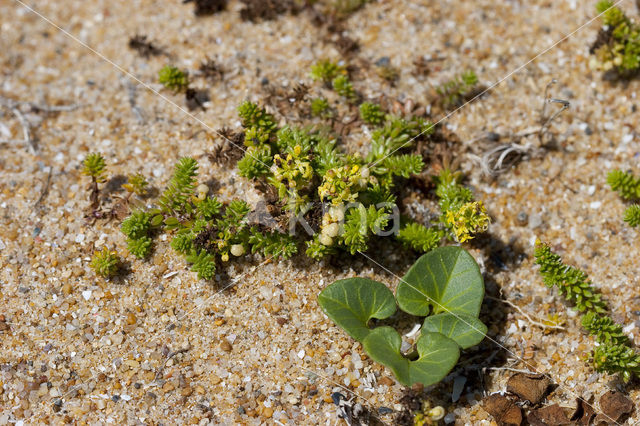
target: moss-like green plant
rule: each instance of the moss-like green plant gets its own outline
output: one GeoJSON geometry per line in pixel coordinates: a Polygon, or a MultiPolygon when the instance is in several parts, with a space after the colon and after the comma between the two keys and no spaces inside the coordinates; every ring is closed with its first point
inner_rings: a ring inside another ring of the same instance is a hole
{"type": "Polygon", "coordinates": [[[437,93],[441,96],[442,100],[443,106],[447,108],[460,105],[462,103],[469,93],[473,92],[477,87],[478,82],[478,78],[473,70],[468,70],[446,82],[436,88],[437,93]]]}
{"type": "Polygon", "coordinates": [[[183,157],[178,162],[175,167],[173,175],[167,187],[161,196],[159,202],[160,207],[165,214],[178,214],[184,212],[186,208],[186,203],[193,193],[195,187],[198,165],[195,159],[187,157],[183,157]]]}
{"type": "Polygon", "coordinates": [[[618,192],[621,197],[626,200],[633,200],[640,199],[640,178],[636,178],[630,173],[619,170],[612,170],[607,177],[607,182],[613,190],[618,192]]]}
{"type": "Polygon", "coordinates": [[[133,211],[131,215],[122,222],[121,226],[121,230],[127,237],[128,250],[138,258],[146,258],[150,252],[152,244],[152,241],[149,235],[152,227],[151,222],[151,214],[139,209],[133,211]]]}
{"type": "Polygon", "coordinates": [[[327,60],[321,60],[312,66],[311,69],[310,75],[313,80],[319,80],[328,83],[340,75],[344,75],[346,72],[345,68],[342,66],[327,60]]]}
{"type": "MultiPolygon", "coordinates": [[[[607,177],[607,181],[613,190],[618,192],[623,199],[635,202],[640,201],[640,178],[636,178],[630,173],[619,170],[612,170],[607,177]]],[[[640,226],[640,204],[635,204],[626,208],[624,215],[624,221],[631,226],[634,227],[640,226]]]]}
{"type": "Polygon", "coordinates": [[[106,246],[100,251],[96,251],[90,263],[91,268],[95,271],[96,274],[106,278],[110,278],[116,275],[119,269],[120,261],[116,251],[109,250],[106,246]]]}
{"type": "Polygon", "coordinates": [[[535,261],[540,267],[540,273],[546,286],[550,288],[557,287],[560,293],[568,300],[575,305],[576,309],[581,313],[594,312],[601,314],[606,312],[606,304],[602,299],[600,294],[593,286],[586,273],[576,268],[564,264],[560,256],[552,252],[549,246],[538,242],[535,249],[535,261]]]}
{"type": "Polygon", "coordinates": [[[371,358],[392,370],[399,382],[408,386],[418,383],[427,386],[441,381],[456,364],[461,350],[476,345],[482,341],[488,329],[478,318],[484,293],[484,285],[478,266],[472,256],[460,247],[442,247],[434,250],[422,256],[410,269],[398,285],[395,296],[384,284],[364,278],[351,278],[335,282],[323,290],[318,297],[318,302],[327,315],[353,338],[361,342],[365,350],[371,358]],[[407,356],[401,352],[402,338],[396,330],[388,326],[369,328],[369,321],[374,318],[383,319],[391,317],[396,312],[396,302],[403,311],[418,317],[424,317],[421,334],[415,343],[415,351],[407,356]]]}
{"type": "Polygon", "coordinates": [[[366,122],[375,125],[379,125],[383,123],[385,118],[385,114],[384,113],[379,105],[368,102],[363,102],[359,107],[360,115],[361,119],[366,122]]]}
{"type": "Polygon", "coordinates": [[[356,93],[354,88],[347,75],[339,75],[332,80],[332,86],[335,91],[340,95],[344,97],[348,100],[355,100],[356,96],[356,93]]]}
{"type": "MultiPolygon", "coordinates": [[[[245,144],[250,147],[238,164],[240,174],[247,178],[259,180],[273,187],[278,196],[280,204],[292,218],[306,212],[309,206],[321,204],[325,207],[320,218],[319,231],[308,240],[306,254],[316,260],[336,252],[340,249],[353,253],[366,250],[372,238],[388,227],[391,221],[395,203],[394,189],[397,178],[407,178],[422,171],[424,163],[421,155],[407,153],[416,137],[430,134],[433,130],[432,124],[419,118],[406,119],[382,115],[379,107],[373,104],[361,107],[365,114],[386,120],[372,132],[371,149],[365,158],[345,153],[338,149],[336,141],[320,131],[302,129],[288,126],[278,129],[275,118],[256,104],[245,102],[238,111],[245,128],[245,144]],[[257,137],[256,126],[262,122],[270,137],[257,137]],[[360,206],[347,208],[350,202],[360,206]]],[[[474,201],[472,193],[460,183],[461,175],[445,170],[436,178],[442,216],[433,228],[408,224],[403,225],[398,237],[406,246],[418,251],[427,251],[436,247],[445,238],[451,241],[466,241],[487,228],[489,220],[483,205],[474,201]]]]}
{"type": "Polygon", "coordinates": [[[177,162],[171,180],[158,201],[158,207],[148,211],[134,210],[131,215],[122,222],[121,229],[126,236],[129,250],[132,254],[140,258],[147,257],[152,247],[151,234],[157,231],[172,231],[174,235],[170,244],[175,251],[183,255],[201,279],[213,279],[217,261],[227,262],[231,256],[240,256],[249,252],[262,254],[266,256],[290,257],[297,252],[297,245],[293,237],[274,231],[262,231],[248,225],[247,218],[250,208],[244,201],[235,200],[225,206],[214,197],[207,197],[208,187],[200,185],[196,189],[198,164],[193,158],[184,157],[177,162]]]}
{"type": "Polygon", "coordinates": [[[192,271],[196,272],[199,279],[204,279],[209,280],[213,279],[216,269],[215,260],[214,256],[209,253],[205,250],[201,250],[197,251],[193,250],[186,256],[186,260],[192,264],[192,271]]]}
{"type": "Polygon", "coordinates": [[[538,242],[535,249],[535,261],[540,267],[540,272],[547,287],[557,286],[562,295],[574,304],[576,309],[584,314],[581,321],[584,328],[593,336],[600,345],[595,348],[592,354],[593,365],[596,370],[614,374],[619,373],[624,381],[628,382],[633,374],[640,375],[640,354],[636,353],[630,346],[630,341],[624,333],[621,325],[617,324],[607,315],[607,306],[584,272],[571,266],[562,263],[560,256],[552,252],[548,245],[538,242]]]}
{"type": "Polygon", "coordinates": [[[165,65],[158,73],[158,81],[167,88],[172,90],[177,91],[185,90],[188,86],[189,82],[187,73],[174,66],[169,65],[165,65]]]}
{"type": "Polygon", "coordinates": [[[596,8],[601,17],[602,22],[604,26],[599,33],[598,38],[590,50],[593,55],[590,65],[591,68],[606,71],[615,70],[621,75],[630,75],[640,70],[640,25],[627,17],[625,13],[610,0],[603,0],[598,2],[596,8]]]}
{"type": "Polygon", "coordinates": [[[636,227],[640,226],[640,205],[636,204],[628,207],[625,211],[624,217],[624,221],[632,227],[636,227]]]}
{"type": "Polygon", "coordinates": [[[398,238],[404,245],[413,249],[419,252],[428,252],[437,247],[445,235],[444,230],[433,227],[427,227],[421,224],[415,223],[409,223],[399,230],[398,238]]]}
{"type": "Polygon", "coordinates": [[[257,128],[268,134],[273,133],[277,128],[277,123],[274,116],[266,111],[265,109],[250,101],[244,101],[238,108],[238,113],[242,121],[242,125],[247,129],[257,128]]]}

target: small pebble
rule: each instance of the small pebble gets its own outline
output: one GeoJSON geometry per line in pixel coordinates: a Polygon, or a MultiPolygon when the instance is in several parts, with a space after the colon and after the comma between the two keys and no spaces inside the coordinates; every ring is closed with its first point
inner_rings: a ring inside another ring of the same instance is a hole
{"type": "Polygon", "coordinates": [[[226,352],[230,352],[232,350],[232,346],[226,338],[223,338],[220,344],[220,348],[224,351],[226,352]]]}
{"type": "Polygon", "coordinates": [[[127,323],[128,325],[132,325],[136,324],[137,320],[136,316],[132,313],[130,311],[127,316],[127,323]]]}
{"type": "Polygon", "coordinates": [[[525,226],[528,222],[528,214],[525,212],[519,212],[516,219],[519,226],[525,226]]]}

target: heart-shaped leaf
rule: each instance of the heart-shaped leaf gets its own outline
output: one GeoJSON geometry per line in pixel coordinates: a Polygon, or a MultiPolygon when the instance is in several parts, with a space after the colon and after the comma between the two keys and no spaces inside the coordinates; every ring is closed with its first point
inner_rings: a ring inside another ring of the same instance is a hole
{"type": "Polygon", "coordinates": [[[425,318],[422,329],[423,334],[431,332],[435,332],[440,333],[453,340],[464,350],[481,342],[485,336],[488,328],[477,318],[473,316],[462,314],[458,314],[442,313],[425,318]]]}
{"type": "Polygon", "coordinates": [[[418,316],[429,316],[431,306],[434,313],[446,312],[478,316],[484,293],[484,283],[477,264],[472,256],[461,247],[449,246],[435,249],[419,258],[409,270],[397,287],[396,298],[401,309],[406,312],[418,316]]]}
{"type": "Polygon", "coordinates": [[[318,296],[318,302],[326,314],[352,337],[361,342],[371,333],[367,323],[373,318],[381,319],[388,318],[396,312],[396,303],[392,292],[382,283],[368,279],[356,277],[337,281],[325,288],[318,296]]]}
{"type": "Polygon", "coordinates": [[[410,386],[416,383],[420,383],[426,386],[439,382],[449,373],[458,360],[460,351],[458,343],[439,333],[423,333],[417,342],[416,347],[419,356],[417,360],[412,361],[402,355],[400,351],[402,342],[401,337],[397,331],[390,327],[375,327],[363,341],[363,347],[372,359],[386,366],[393,371],[398,381],[405,385],[410,386]]]}

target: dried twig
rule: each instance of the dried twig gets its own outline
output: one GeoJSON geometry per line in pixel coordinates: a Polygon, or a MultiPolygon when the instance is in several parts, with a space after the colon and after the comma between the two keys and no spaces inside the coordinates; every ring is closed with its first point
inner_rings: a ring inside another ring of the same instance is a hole
{"type": "Polygon", "coordinates": [[[508,371],[518,373],[530,374],[535,375],[539,374],[538,372],[522,369],[518,369],[507,367],[489,367],[486,369],[496,371],[508,371]]]}
{"type": "Polygon", "coordinates": [[[35,203],[32,209],[32,211],[38,208],[46,196],[49,190],[52,174],[53,168],[49,166],[49,170],[47,178],[43,189],[38,199],[35,203]]]}
{"type": "Polygon", "coordinates": [[[16,101],[12,99],[0,96],[0,105],[11,111],[13,115],[17,118],[21,125],[23,130],[23,140],[8,140],[0,141],[0,145],[8,145],[18,143],[24,143],[28,148],[31,153],[35,155],[37,151],[37,142],[33,135],[31,124],[20,109],[22,107],[28,107],[33,112],[59,112],[72,111],[80,107],[76,104],[53,106],[28,102],[16,101]]]}
{"type": "MultiPolygon", "coordinates": [[[[515,142],[510,142],[489,149],[480,156],[472,154],[471,158],[480,164],[481,169],[485,175],[496,176],[507,171],[512,166],[523,156],[529,154],[535,147],[533,143],[529,142],[522,144],[515,142]]],[[[540,146],[544,144],[543,138],[547,132],[550,125],[561,113],[570,107],[569,101],[549,97],[549,91],[552,85],[556,84],[557,80],[553,79],[546,85],[544,93],[544,98],[540,113],[540,127],[531,127],[510,136],[511,141],[519,141],[530,136],[537,135],[539,140],[540,146]],[[547,116],[547,106],[551,103],[561,104],[561,108],[549,116],[547,116]]],[[[484,134],[470,142],[475,142],[488,139],[486,134],[484,134]]]]}
{"type": "Polygon", "coordinates": [[[522,315],[532,324],[544,329],[565,330],[565,328],[559,325],[548,325],[541,322],[537,321],[532,318],[519,307],[510,301],[505,299],[496,298],[491,296],[486,296],[488,299],[502,302],[510,306],[518,311],[522,315]]]}
{"type": "Polygon", "coordinates": [[[141,108],[137,104],[137,94],[136,85],[130,82],[127,83],[128,94],[128,98],[130,106],[136,118],[140,124],[145,124],[146,120],[143,112],[141,108]]]}

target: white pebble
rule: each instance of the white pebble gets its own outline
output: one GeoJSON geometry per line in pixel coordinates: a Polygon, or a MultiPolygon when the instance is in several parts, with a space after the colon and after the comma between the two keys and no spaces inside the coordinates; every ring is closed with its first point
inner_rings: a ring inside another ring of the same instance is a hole
{"type": "Polygon", "coordinates": [[[595,201],[590,203],[590,208],[593,209],[599,209],[601,207],[602,203],[601,201],[595,201]]]}
{"type": "Polygon", "coordinates": [[[82,294],[83,298],[88,301],[91,298],[92,292],[91,290],[86,290],[82,292],[82,294]]]}
{"type": "Polygon", "coordinates": [[[83,234],[78,234],[77,236],[76,234],[75,241],[77,243],[82,243],[84,241],[85,237],[85,235],[83,234]]]}
{"type": "Polygon", "coordinates": [[[299,357],[297,358],[303,359],[305,355],[305,351],[304,350],[300,350],[297,355],[299,357]]]}

